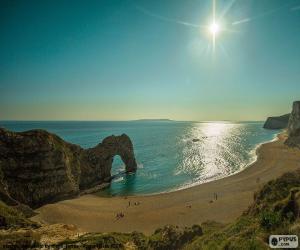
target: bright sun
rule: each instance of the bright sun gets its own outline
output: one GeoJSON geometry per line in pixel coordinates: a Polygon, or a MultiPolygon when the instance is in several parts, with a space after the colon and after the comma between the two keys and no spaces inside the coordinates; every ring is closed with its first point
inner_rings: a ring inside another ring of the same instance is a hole
{"type": "Polygon", "coordinates": [[[220,27],[218,23],[214,22],[210,24],[209,27],[209,32],[214,36],[215,36],[219,33],[220,29],[220,27]]]}

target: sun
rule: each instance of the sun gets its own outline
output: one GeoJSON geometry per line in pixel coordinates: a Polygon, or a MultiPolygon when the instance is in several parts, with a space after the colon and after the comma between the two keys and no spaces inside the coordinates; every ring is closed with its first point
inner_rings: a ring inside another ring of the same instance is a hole
{"type": "Polygon", "coordinates": [[[215,51],[216,43],[216,39],[220,32],[221,32],[221,28],[220,23],[219,23],[213,19],[213,20],[207,27],[208,33],[212,40],[212,44],[213,52],[215,51]]]}
{"type": "Polygon", "coordinates": [[[211,35],[214,37],[219,33],[220,29],[220,25],[218,23],[214,22],[213,22],[209,25],[208,29],[211,35]]]}

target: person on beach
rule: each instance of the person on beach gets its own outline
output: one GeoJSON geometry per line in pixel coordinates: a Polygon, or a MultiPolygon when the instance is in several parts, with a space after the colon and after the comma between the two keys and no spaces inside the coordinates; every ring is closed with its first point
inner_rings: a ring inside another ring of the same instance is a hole
{"type": "Polygon", "coordinates": [[[214,193],[214,200],[217,200],[218,198],[218,197],[217,193],[214,193]]]}
{"type": "Polygon", "coordinates": [[[123,212],[119,212],[121,213],[117,213],[116,218],[117,220],[123,218],[125,216],[123,212]]]}

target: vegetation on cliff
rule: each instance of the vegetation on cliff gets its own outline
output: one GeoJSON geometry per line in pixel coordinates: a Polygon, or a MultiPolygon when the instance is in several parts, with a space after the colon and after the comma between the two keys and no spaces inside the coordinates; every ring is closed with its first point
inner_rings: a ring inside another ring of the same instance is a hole
{"type": "Polygon", "coordinates": [[[287,173],[275,180],[273,180],[264,185],[260,191],[255,193],[253,204],[235,222],[216,230],[212,229],[208,232],[204,231],[204,235],[198,238],[194,241],[186,245],[185,249],[269,249],[268,244],[269,235],[274,234],[293,234],[300,235],[299,204],[300,206],[300,170],[292,173],[287,173]]]}
{"type": "Polygon", "coordinates": [[[0,202],[0,248],[13,249],[20,249],[33,248],[39,245],[40,238],[39,234],[35,233],[35,230],[39,228],[40,225],[28,219],[25,215],[23,211],[24,209],[16,208],[8,206],[1,201],[0,202]]]}
{"type": "Polygon", "coordinates": [[[26,218],[25,214],[17,209],[7,205],[1,201],[0,202],[0,229],[5,229],[14,228],[14,229],[27,227],[32,228],[37,228],[38,224],[26,218]]]}
{"type": "Polygon", "coordinates": [[[144,234],[137,232],[127,233],[91,233],[83,235],[82,236],[72,240],[66,240],[60,243],[56,246],[61,247],[65,246],[72,247],[78,249],[93,248],[100,249],[104,248],[105,249],[153,249],[159,250],[170,249],[181,249],[186,243],[190,242],[194,239],[201,236],[203,234],[202,229],[199,225],[195,225],[191,227],[187,227],[182,229],[178,227],[170,225],[158,229],[150,236],[145,236],[144,234]]]}

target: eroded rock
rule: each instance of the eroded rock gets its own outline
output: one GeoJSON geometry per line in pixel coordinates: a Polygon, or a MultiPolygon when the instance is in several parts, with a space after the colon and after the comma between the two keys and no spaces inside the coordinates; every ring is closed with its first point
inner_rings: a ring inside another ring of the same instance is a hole
{"type": "Polygon", "coordinates": [[[120,136],[110,136],[106,138],[94,148],[84,149],[77,145],[66,142],[56,135],[43,130],[34,130],[23,132],[13,132],[0,128],[0,198],[9,204],[13,204],[17,201],[28,205],[32,207],[37,207],[47,203],[78,195],[82,190],[87,189],[105,182],[110,181],[113,158],[116,155],[120,155],[126,166],[126,172],[136,171],[137,166],[134,154],[132,142],[128,136],[124,134],[120,136]]]}

